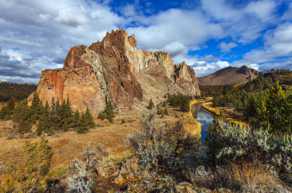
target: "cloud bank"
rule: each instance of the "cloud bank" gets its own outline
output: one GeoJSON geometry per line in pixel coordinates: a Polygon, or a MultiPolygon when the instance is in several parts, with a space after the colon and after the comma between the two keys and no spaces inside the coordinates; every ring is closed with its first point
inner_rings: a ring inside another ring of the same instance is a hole
{"type": "Polygon", "coordinates": [[[194,6],[190,6],[188,1],[172,1],[168,8],[163,8],[153,1],[143,2],[143,7],[141,0],[127,1],[123,3],[111,0],[96,1],[90,0],[52,0],[48,1],[30,0],[0,0],[0,80],[19,82],[37,82],[41,71],[46,68],[52,68],[61,67],[64,59],[69,48],[78,44],[87,44],[101,39],[106,32],[118,28],[124,28],[130,33],[135,34],[140,48],[151,50],[161,50],[169,52],[177,63],[184,60],[195,69],[198,75],[205,75],[227,66],[244,64],[261,70],[279,67],[286,68],[292,68],[292,19],[291,15],[292,5],[284,1],[268,0],[247,1],[240,4],[236,1],[218,0],[202,0],[194,6]],[[184,4],[183,8],[175,5],[184,4]],[[279,11],[281,6],[285,8],[279,11]]]}

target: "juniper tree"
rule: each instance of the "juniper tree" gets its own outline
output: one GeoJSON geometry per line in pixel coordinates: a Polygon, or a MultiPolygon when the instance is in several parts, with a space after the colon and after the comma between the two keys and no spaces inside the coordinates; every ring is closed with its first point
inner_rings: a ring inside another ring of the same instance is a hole
{"type": "Polygon", "coordinates": [[[33,96],[32,102],[30,110],[31,110],[31,117],[32,121],[36,121],[39,120],[43,110],[43,106],[37,93],[34,93],[33,96]]]}
{"type": "Polygon", "coordinates": [[[106,100],[106,106],[103,112],[100,113],[98,117],[102,119],[106,119],[111,122],[113,122],[114,114],[114,109],[112,103],[108,100],[106,100]]]}
{"type": "Polygon", "coordinates": [[[8,120],[9,119],[12,117],[15,107],[15,99],[13,98],[11,98],[6,106],[3,107],[0,112],[0,119],[8,120]]]}
{"type": "Polygon", "coordinates": [[[85,125],[89,128],[93,128],[95,125],[95,123],[92,115],[88,108],[87,108],[85,113],[84,114],[84,121],[85,125]]]}

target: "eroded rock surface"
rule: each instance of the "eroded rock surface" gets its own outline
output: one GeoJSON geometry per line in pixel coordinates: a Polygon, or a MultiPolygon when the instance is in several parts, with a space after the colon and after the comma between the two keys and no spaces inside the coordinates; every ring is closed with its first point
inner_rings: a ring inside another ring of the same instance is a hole
{"type": "Polygon", "coordinates": [[[175,65],[169,54],[162,52],[152,52],[141,50],[136,47],[137,42],[134,36],[128,36],[127,32],[120,30],[109,32],[102,41],[94,43],[89,46],[78,46],[71,48],[66,58],[62,69],[50,70],[43,71],[37,90],[41,100],[44,102],[52,103],[52,99],[62,101],[69,99],[72,105],[73,109],[83,111],[87,108],[96,115],[105,108],[106,101],[111,102],[118,110],[123,111],[145,105],[151,99],[155,102],[159,102],[165,99],[166,95],[178,93],[195,96],[200,94],[197,79],[194,72],[189,66],[184,63],[175,65]]]}

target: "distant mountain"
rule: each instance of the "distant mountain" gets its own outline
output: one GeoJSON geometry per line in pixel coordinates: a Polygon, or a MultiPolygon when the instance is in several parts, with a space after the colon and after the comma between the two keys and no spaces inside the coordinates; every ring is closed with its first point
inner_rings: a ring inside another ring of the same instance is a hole
{"type": "Polygon", "coordinates": [[[8,101],[13,98],[14,99],[18,100],[22,100],[26,98],[36,89],[36,85],[28,84],[21,84],[5,82],[0,82],[0,102],[4,102],[8,101]]]}
{"type": "Polygon", "coordinates": [[[215,86],[234,85],[243,84],[251,80],[255,79],[258,75],[259,74],[256,70],[246,67],[248,66],[243,66],[241,67],[230,67],[224,68],[219,70],[214,73],[204,77],[199,78],[199,85],[206,86],[215,86]]]}

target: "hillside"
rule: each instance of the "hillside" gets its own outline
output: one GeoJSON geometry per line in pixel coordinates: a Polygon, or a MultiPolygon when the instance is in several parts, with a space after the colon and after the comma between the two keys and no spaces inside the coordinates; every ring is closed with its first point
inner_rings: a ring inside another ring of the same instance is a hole
{"type": "Polygon", "coordinates": [[[233,86],[230,85],[226,86],[200,86],[201,91],[203,96],[212,96],[216,105],[219,106],[225,106],[232,107],[240,111],[245,111],[245,106],[249,100],[249,96],[257,95],[258,94],[263,93],[268,90],[276,84],[276,82],[279,82],[279,85],[286,91],[288,95],[292,95],[292,71],[282,70],[276,70],[268,72],[259,74],[257,78],[248,82],[245,84],[233,86]]]}
{"type": "Polygon", "coordinates": [[[243,84],[249,81],[254,79],[258,76],[258,72],[256,70],[249,68],[245,66],[243,66],[239,68],[237,67],[230,67],[224,68],[214,73],[204,77],[200,78],[199,79],[199,85],[202,86],[217,86],[232,85],[243,84]]]}

